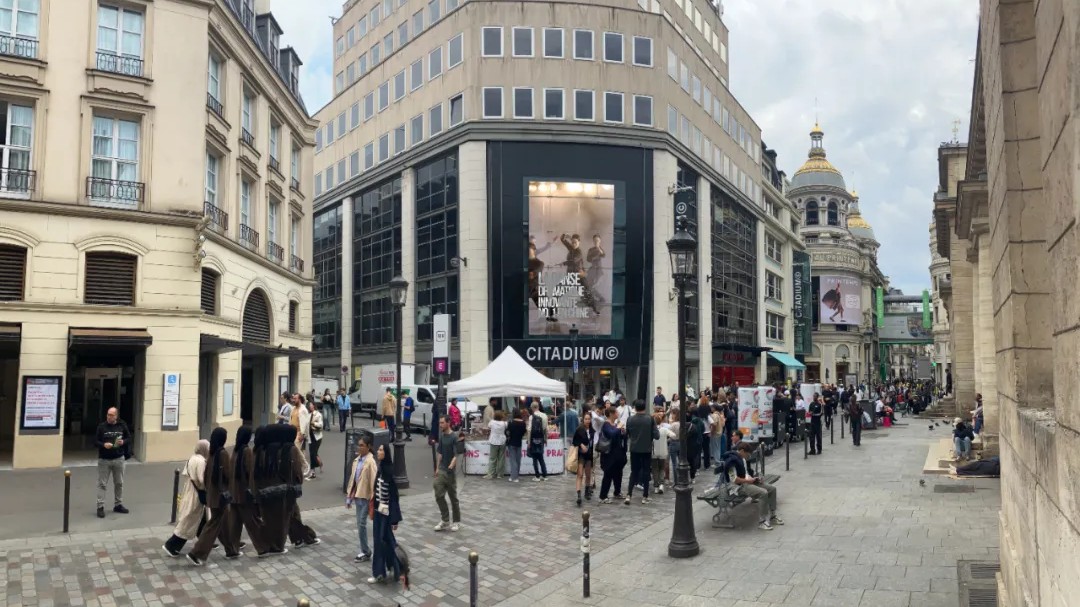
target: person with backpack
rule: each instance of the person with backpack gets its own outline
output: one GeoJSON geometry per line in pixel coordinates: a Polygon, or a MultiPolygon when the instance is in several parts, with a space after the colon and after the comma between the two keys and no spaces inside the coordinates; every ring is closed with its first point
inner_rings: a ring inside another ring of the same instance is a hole
{"type": "MultiPolygon", "coordinates": [[[[602,428],[595,448],[600,454],[603,475],[600,492],[599,504],[611,504],[612,500],[608,496],[609,492],[614,484],[614,499],[622,499],[622,474],[626,464],[626,429],[618,421],[619,414],[615,407],[610,407],[604,411],[606,420],[602,428]]],[[[629,504],[628,498],[623,504],[629,504]]]]}
{"type": "Polygon", "coordinates": [[[688,423],[687,458],[690,468],[690,476],[692,482],[696,477],[697,471],[701,462],[701,456],[703,439],[705,427],[703,419],[697,415],[691,415],[691,411],[687,411],[688,423]]]}
{"type": "Polygon", "coordinates": [[[531,406],[531,414],[528,433],[526,437],[528,449],[527,454],[532,460],[534,471],[534,482],[546,481],[548,474],[544,458],[547,436],[547,415],[540,410],[540,404],[534,400],[531,406]]]}

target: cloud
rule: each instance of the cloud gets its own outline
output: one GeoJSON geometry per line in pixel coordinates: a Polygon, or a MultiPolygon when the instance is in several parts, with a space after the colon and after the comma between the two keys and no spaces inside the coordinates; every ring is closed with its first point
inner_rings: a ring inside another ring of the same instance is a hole
{"type": "Polygon", "coordinates": [[[340,18],[343,0],[271,0],[271,10],[284,31],[281,45],[294,47],[304,64],[301,70],[301,92],[309,112],[313,115],[329,101],[333,92],[333,30],[330,17],[340,18]]]}
{"type": "Polygon", "coordinates": [[[830,161],[841,170],[850,189],[858,189],[862,214],[873,225],[881,245],[878,263],[893,285],[912,295],[929,286],[929,231],[933,194],[937,185],[937,146],[952,138],[953,120],[961,119],[960,138],[967,134],[978,20],[978,4],[963,0],[830,0],[826,3],[801,0],[726,0],[724,21],[730,31],[731,90],[762,128],[765,144],[777,150],[780,167],[790,175],[804,162],[809,145],[809,132],[817,117],[825,134],[824,144],[830,161]]]}

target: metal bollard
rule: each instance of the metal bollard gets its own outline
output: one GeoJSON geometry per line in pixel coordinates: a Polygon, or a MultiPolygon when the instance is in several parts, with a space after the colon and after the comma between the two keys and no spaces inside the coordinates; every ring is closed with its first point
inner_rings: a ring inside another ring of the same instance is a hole
{"type": "Polygon", "coordinates": [[[478,554],[473,550],[469,555],[470,569],[470,587],[469,591],[470,601],[470,607],[477,607],[478,603],[478,569],[477,565],[478,561],[478,554]]]}
{"type": "Polygon", "coordinates": [[[835,420],[833,416],[831,416],[830,419],[830,445],[834,445],[834,432],[835,420]]]}
{"type": "Polygon", "coordinates": [[[845,436],[845,427],[847,424],[846,416],[842,415],[841,418],[842,423],[841,428],[841,437],[842,441],[844,440],[845,436]]]}
{"type": "Polygon", "coordinates": [[[590,514],[588,510],[582,512],[582,523],[581,550],[583,554],[583,597],[587,598],[590,597],[590,552],[591,548],[590,531],[590,514]]]}
{"type": "Polygon", "coordinates": [[[789,434],[788,440],[785,443],[785,471],[790,471],[790,446],[791,438],[789,434]]]}
{"type": "Polygon", "coordinates": [[[70,506],[71,480],[71,470],[65,470],[64,474],[65,478],[64,497],[63,526],[63,533],[69,533],[70,506]]]}
{"type": "Polygon", "coordinates": [[[810,439],[810,435],[808,432],[804,434],[803,440],[804,448],[804,459],[808,459],[808,451],[810,439]]]}
{"type": "Polygon", "coordinates": [[[173,487],[171,507],[171,513],[170,524],[175,524],[177,521],[178,499],[179,491],[180,473],[181,473],[180,469],[175,469],[174,472],[173,487]]]}

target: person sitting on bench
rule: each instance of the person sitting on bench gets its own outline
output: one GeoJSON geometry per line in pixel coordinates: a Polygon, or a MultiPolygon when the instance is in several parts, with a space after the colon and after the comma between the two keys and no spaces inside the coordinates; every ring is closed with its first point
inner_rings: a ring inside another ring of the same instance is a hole
{"type": "Polygon", "coordinates": [[[759,506],[759,530],[773,530],[773,524],[783,525],[784,521],[777,515],[777,491],[774,486],[766,484],[762,478],[752,476],[748,473],[749,465],[748,461],[754,445],[750,443],[742,442],[736,448],[737,457],[724,459],[727,465],[734,467],[735,473],[734,481],[738,486],[738,493],[758,502],[759,506]]]}

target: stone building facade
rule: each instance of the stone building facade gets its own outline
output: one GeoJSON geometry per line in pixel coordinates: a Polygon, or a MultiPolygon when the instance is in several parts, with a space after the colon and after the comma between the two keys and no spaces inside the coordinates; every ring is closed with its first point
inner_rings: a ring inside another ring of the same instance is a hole
{"type": "Polygon", "coordinates": [[[933,363],[933,378],[937,386],[946,387],[950,385],[952,380],[952,363],[950,342],[951,338],[950,319],[946,305],[943,292],[951,287],[951,275],[949,259],[938,251],[936,223],[932,220],[929,229],[931,260],[929,268],[931,277],[931,295],[932,331],[934,342],[930,350],[930,356],[933,363]]]}
{"type": "MultiPolygon", "coordinates": [[[[940,406],[961,417],[972,409],[975,400],[973,297],[972,267],[968,260],[969,241],[958,236],[953,229],[956,225],[956,208],[958,185],[964,178],[967,162],[967,145],[954,143],[940,145],[938,152],[939,181],[934,197],[933,244],[935,248],[931,272],[938,272],[934,285],[940,298],[949,324],[948,347],[952,364],[942,381],[947,393],[940,406]],[[934,265],[939,257],[948,261],[948,271],[942,280],[940,266],[934,265]]],[[[939,335],[935,331],[935,342],[939,335]]]]}

